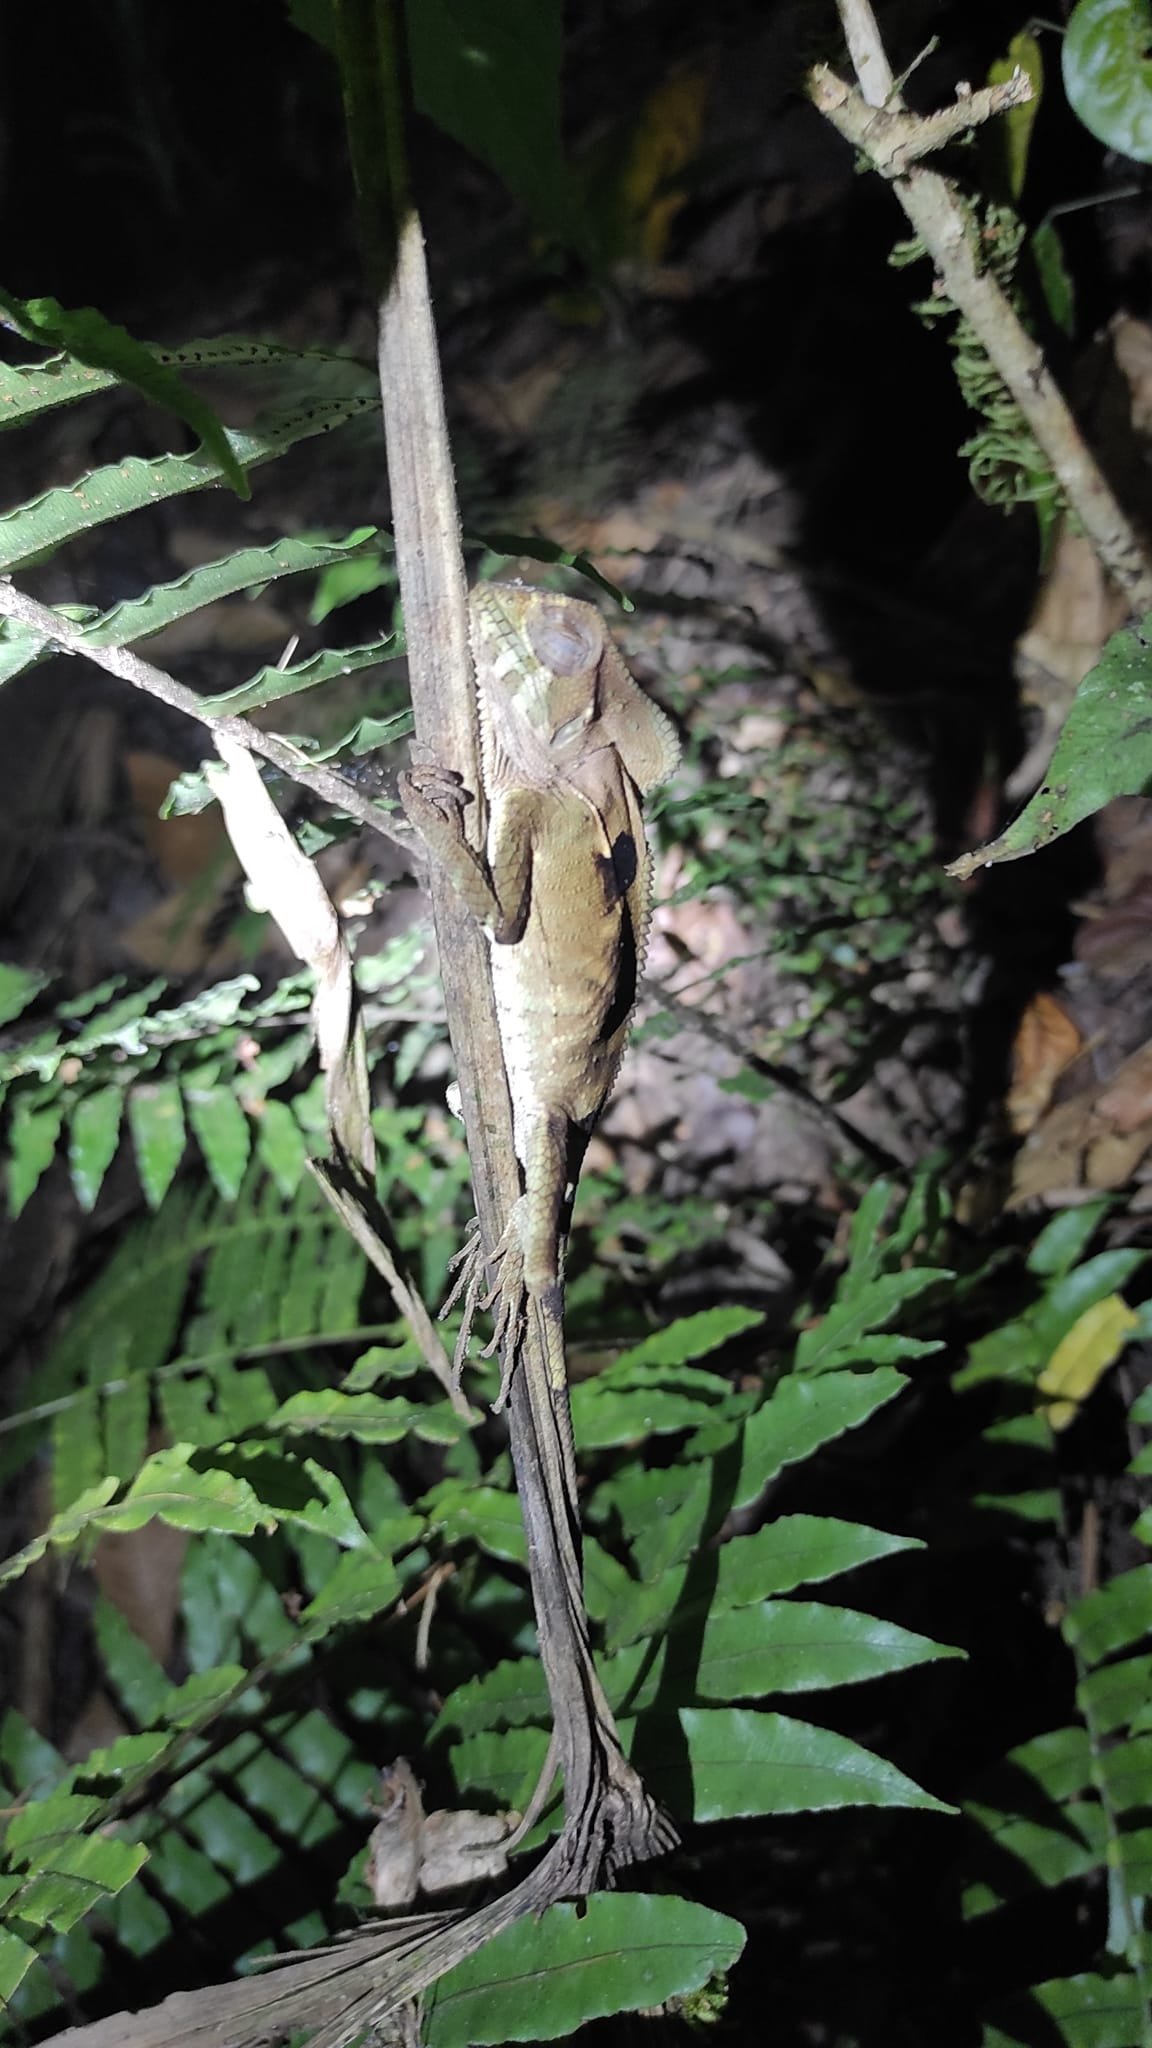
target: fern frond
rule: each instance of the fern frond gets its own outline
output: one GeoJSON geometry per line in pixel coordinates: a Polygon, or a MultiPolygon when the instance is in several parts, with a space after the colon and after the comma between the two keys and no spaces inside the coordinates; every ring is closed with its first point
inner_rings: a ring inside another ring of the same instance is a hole
{"type": "MultiPolygon", "coordinates": [[[[9,574],[100,525],[173,497],[206,488],[221,481],[220,467],[200,450],[186,455],[167,454],[151,458],[132,457],[88,473],[73,485],[53,488],[0,517],[0,573],[9,574]]],[[[349,396],[322,400],[261,418],[251,432],[227,429],[227,439],[235,457],[246,469],[263,465],[303,440],[332,430],[374,410],[377,401],[368,397],[349,396]]]]}
{"type": "Polygon", "coordinates": [[[152,1398],[172,1438],[202,1447],[233,1439],[272,1417],[280,1403],[257,1359],[284,1358],[320,1339],[344,1341],[381,1334],[359,1322],[364,1270],[361,1254],[307,1180],[287,1204],[269,1181],[240,1212],[219,1202],[211,1189],[173,1189],[156,1216],[130,1230],[77,1308],[37,1377],[35,1407],[6,1419],[0,1468],[9,1470],[26,1459],[38,1425],[52,1418],[56,1509],[59,1513],[109,1474],[128,1478],[142,1454],[152,1398]]]}

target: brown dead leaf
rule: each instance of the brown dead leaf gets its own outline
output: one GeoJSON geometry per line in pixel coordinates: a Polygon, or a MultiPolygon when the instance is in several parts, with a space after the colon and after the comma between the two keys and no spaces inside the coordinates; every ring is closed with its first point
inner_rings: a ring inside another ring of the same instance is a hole
{"type": "Polygon", "coordinates": [[[1079,683],[1095,663],[1106,640],[1124,622],[1129,604],[1105,579],[1090,540],[1063,527],[1056,542],[1045,581],[1028,627],[1019,644],[1019,652],[1064,686],[1059,703],[1044,702],[1045,711],[1057,711],[1061,717],[1079,683]]]}
{"type": "Polygon", "coordinates": [[[1121,1067],[1097,1098],[1097,1113],[1121,1135],[1128,1136],[1152,1121],[1152,1041],[1137,1050],[1121,1067]]]}
{"type": "Polygon", "coordinates": [[[1125,1186],[1152,1149],[1152,1042],[1138,1049],[1110,1078],[1050,1111],[1034,1128],[1017,1156],[1008,1206],[1016,1209],[1038,1200],[1055,1209],[1088,1199],[1090,1195],[1125,1186]]]}
{"type": "Polygon", "coordinates": [[[1112,343],[1116,362],[1129,386],[1132,425],[1135,433],[1141,439],[1152,439],[1152,329],[1146,322],[1121,314],[1112,324],[1112,343]]]}
{"type": "Polygon", "coordinates": [[[1012,1083],[1005,1103],[1012,1130],[1018,1135],[1024,1136],[1036,1126],[1050,1104],[1057,1080],[1084,1047],[1081,1032],[1059,1002],[1048,992],[1039,992],[1023,1013],[1013,1046],[1012,1083]]]}

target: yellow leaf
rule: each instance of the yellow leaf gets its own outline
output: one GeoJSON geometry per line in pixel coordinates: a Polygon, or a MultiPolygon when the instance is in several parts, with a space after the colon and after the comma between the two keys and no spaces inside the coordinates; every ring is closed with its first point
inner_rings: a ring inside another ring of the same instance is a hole
{"type": "Polygon", "coordinates": [[[988,84],[1007,82],[1018,68],[1025,72],[1033,86],[1033,97],[1000,115],[986,130],[986,153],[994,158],[1000,187],[996,197],[1008,198],[1014,205],[1021,196],[1027,172],[1030,143],[1043,89],[1043,58],[1039,43],[1031,31],[1024,31],[1013,38],[1009,45],[1007,56],[991,65],[988,75],[988,84]]]}
{"type": "Polygon", "coordinates": [[[630,224],[631,253],[647,263],[656,265],[663,259],[672,223],[685,198],[676,180],[699,150],[710,83],[709,71],[685,66],[676,68],[650,95],[633,130],[621,187],[622,210],[630,224]]]}
{"type": "Polygon", "coordinates": [[[1037,1389],[1048,1401],[1047,1415],[1054,1432],[1067,1428],[1076,1417],[1079,1408],[1123,1350],[1139,1319],[1119,1295],[1113,1294],[1087,1308],[1058,1345],[1037,1380],[1037,1389]]]}

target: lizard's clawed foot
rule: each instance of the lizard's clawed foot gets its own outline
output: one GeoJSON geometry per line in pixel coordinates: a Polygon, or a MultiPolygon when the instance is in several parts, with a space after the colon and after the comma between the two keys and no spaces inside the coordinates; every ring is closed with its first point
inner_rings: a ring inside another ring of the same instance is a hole
{"type": "Polygon", "coordinates": [[[426,838],[438,836],[446,828],[458,830],[464,809],[473,802],[472,794],[465,789],[458,774],[442,766],[424,765],[413,767],[398,777],[398,792],[404,809],[413,827],[426,838]]]}
{"type": "Polygon", "coordinates": [[[459,1387],[477,1309],[496,1312],[493,1336],[480,1352],[485,1359],[500,1351],[503,1360],[502,1379],[492,1412],[501,1413],[507,1399],[516,1357],[516,1338],[523,1323],[525,1308],[522,1250],[514,1216],[494,1251],[490,1264],[497,1274],[494,1283],[488,1287],[488,1264],[484,1257],[478,1220],[473,1219],[465,1245],[450,1263],[449,1270],[457,1275],[439,1314],[442,1320],[463,1297],[463,1317],[453,1359],[453,1381],[459,1387]]]}

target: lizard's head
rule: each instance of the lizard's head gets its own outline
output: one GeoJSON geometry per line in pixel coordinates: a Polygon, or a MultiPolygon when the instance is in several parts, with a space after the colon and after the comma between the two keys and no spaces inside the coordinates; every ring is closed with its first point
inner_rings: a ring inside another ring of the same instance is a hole
{"type": "Polygon", "coordinates": [[[517,586],[480,585],[469,600],[481,717],[519,772],[534,780],[548,780],[594,741],[590,732],[599,715],[601,667],[608,636],[595,608],[579,600],[517,586]]]}

